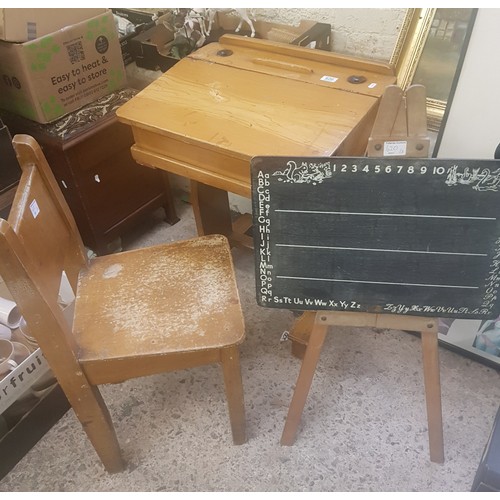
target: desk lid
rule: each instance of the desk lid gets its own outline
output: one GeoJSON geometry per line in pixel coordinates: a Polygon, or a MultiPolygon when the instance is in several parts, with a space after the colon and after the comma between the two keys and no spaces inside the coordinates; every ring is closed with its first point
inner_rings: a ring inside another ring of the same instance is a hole
{"type": "Polygon", "coordinates": [[[224,36],[219,43],[210,44],[180,61],[117,111],[118,119],[134,127],[138,146],[152,148],[157,152],[176,156],[176,151],[167,151],[161,142],[139,137],[138,129],[168,137],[190,147],[194,146],[247,161],[254,155],[325,155],[338,154],[349,140],[359,140],[358,150],[366,147],[366,133],[371,127],[383,88],[396,80],[387,66],[355,60],[351,68],[344,57],[321,51],[261,40],[224,36]],[[346,75],[367,76],[363,84],[346,83],[346,75]],[[339,74],[345,77],[332,81],[321,77],[339,74]],[[216,55],[230,47],[231,56],[216,55]],[[367,82],[377,83],[371,89],[367,82]]]}
{"type": "Polygon", "coordinates": [[[364,59],[342,55],[334,52],[322,51],[265,40],[259,40],[233,35],[225,35],[220,38],[219,42],[206,45],[188,56],[193,59],[202,60],[250,71],[263,73],[305,82],[312,84],[370,96],[381,97],[387,85],[395,83],[396,79],[394,69],[391,65],[373,60],[364,59]]]}

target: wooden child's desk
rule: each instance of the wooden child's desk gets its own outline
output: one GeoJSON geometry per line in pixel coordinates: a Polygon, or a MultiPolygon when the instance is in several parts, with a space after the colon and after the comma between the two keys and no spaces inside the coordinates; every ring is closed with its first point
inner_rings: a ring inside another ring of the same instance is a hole
{"type": "Polygon", "coordinates": [[[186,177],[191,180],[191,198],[199,234],[219,233],[228,236],[232,243],[251,246],[251,239],[242,234],[245,226],[240,224],[238,230],[232,227],[227,192],[250,198],[250,159],[258,155],[318,156],[344,155],[364,155],[380,99],[386,86],[395,83],[394,71],[389,65],[337,55],[333,53],[225,34],[217,43],[209,44],[183,59],[118,110],[118,119],[132,127],[135,143],[132,147],[132,155],[138,163],[186,177]]]}

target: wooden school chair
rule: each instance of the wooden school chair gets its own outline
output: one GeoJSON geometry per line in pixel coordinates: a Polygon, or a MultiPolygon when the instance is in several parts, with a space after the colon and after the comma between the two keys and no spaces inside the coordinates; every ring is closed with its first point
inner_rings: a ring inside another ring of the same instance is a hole
{"type": "Polygon", "coordinates": [[[65,394],[108,472],[119,472],[124,466],[113,424],[97,385],[121,382],[127,379],[214,363],[221,363],[234,444],[245,443],[245,426],[244,405],[238,346],[244,339],[244,324],[229,246],[225,236],[213,235],[88,259],[74,220],[44,156],[35,140],[28,135],[15,135],[13,142],[22,170],[22,176],[8,221],[0,219],[0,272],[65,394]],[[58,303],[59,290],[66,277],[75,294],[72,328],[58,303]]]}

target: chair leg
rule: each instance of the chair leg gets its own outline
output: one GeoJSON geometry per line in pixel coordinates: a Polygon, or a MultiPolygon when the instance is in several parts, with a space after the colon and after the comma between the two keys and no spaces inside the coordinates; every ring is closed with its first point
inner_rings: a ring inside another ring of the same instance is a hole
{"type": "Polygon", "coordinates": [[[444,463],[444,448],[442,418],[441,394],[439,365],[438,342],[437,332],[427,331],[421,332],[422,346],[422,353],[424,377],[428,423],[430,458],[431,462],[444,463]]]}
{"type": "Polygon", "coordinates": [[[84,384],[79,394],[66,394],[71,405],[82,425],[97,454],[108,472],[113,473],[122,471],[124,468],[124,464],[119,445],[109,412],[97,387],[84,384]]]}
{"type": "Polygon", "coordinates": [[[235,445],[239,445],[246,442],[246,427],[245,418],[244,397],[239,354],[239,350],[237,346],[221,349],[221,357],[224,380],[233,440],[235,445]]]}
{"type": "Polygon", "coordinates": [[[316,367],[326,335],[328,326],[315,324],[312,330],[299,374],[282,435],[281,440],[282,445],[290,446],[294,443],[297,430],[314,375],[316,367]]]}

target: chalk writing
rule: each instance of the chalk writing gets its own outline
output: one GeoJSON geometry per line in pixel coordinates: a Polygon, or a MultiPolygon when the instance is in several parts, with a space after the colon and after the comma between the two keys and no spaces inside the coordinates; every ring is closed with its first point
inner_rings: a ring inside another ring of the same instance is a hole
{"type": "Polygon", "coordinates": [[[400,304],[387,303],[383,308],[384,311],[394,314],[414,314],[416,315],[421,314],[441,316],[460,315],[489,316],[490,312],[488,308],[480,307],[482,308],[459,307],[432,305],[400,304]]]}
{"type": "Polygon", "coordinates": [[[483,298],[482,306],[491,310],[497,300],[498,289],[500,286],[500,237],[496,239],[489,272],[485,282],[485,290],[483,298]]]}
{"type": "Polygon", "coordinates": [[[314,185],[322,182],[326,179],[332,177],[332,170],[330,162],[308,162],[302,161],[299,166],[295,161],[288,161],[284,170],[273,172],[273,176],[277,176],[279,181],[294,183],[310,183],[314,185]]]}
{"type": "Polygon", "coordinates": [[[465,185],[471,185],[473,189],[480,191],[497,191],[500,184],[500,169],[496,169],[492,173],[489,168],[483,168],[465,167],[459,171],[458,165],[453,165],[448,171],[446,182],[447,186],[455,186],[460,184],[465,185]]]}
{"type": "Polygon", "coordinates": [[[255,249],[256,259],[258,259],[258,289],[261,296],[261,301],[264,303],[271,301],[273,293],[272,276],[273,265],[271,263],[271,256],[269,239],[271,222],[269,216],[270,205],[269,174],[260,172],[257,179],[257,204],[258,236],[258,247],[255,249]]]}

